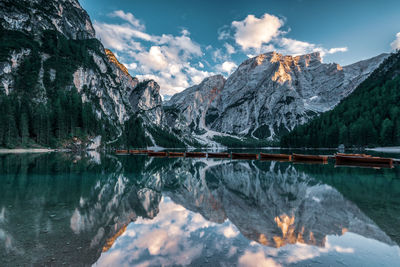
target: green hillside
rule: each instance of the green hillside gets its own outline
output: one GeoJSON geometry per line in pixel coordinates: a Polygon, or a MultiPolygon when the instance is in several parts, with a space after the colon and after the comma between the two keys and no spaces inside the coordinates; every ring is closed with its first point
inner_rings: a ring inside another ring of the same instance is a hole
{"type": "Polygon", "coordinates": [[[332,110],[324,113],[306,124],[298,126],[292,131],[281,138],[281,147],[336,147],[340,144],[344,144],[346,147],[379,146],[385,146],[400,145],[400,50],[385,60],[366,80],[357,87],[353,93],[343,100],[332,110]]]}

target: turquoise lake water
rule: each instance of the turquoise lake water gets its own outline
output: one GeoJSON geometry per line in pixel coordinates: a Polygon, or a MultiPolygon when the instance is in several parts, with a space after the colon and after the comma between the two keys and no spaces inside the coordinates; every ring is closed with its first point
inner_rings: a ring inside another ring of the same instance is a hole
{"type": "Polygon", "coordinates": [[[386,169],[336,167],[332,162],[326,165],[313,165],[270,161],[196,159],[174,158],[150,158],[146,156],[86,155],[52,153],[46,154],[0,155],[0,266],[91,266],[337,266],[400,266],[400,167],[386,169]]]}

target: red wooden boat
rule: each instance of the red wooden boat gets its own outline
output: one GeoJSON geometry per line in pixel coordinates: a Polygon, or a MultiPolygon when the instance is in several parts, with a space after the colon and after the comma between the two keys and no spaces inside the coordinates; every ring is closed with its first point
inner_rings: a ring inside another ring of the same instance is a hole
{"type": "Polygon", "coordinates": [[[168,156],[168,153],[163,151],[159,152],[148,152],[147,155],[151,157],[164,157],[168,156]]]}
{"type": "Polygon", "coordinates": [[[208,158],[231,158],[231,154],[229,153],[208,153],[208,158]]]}
{"type": "Polygon", "coordinates": [[[347,164],[347,165],[352,164],[358,164],[360,163],[374,165],[376,164],[381,165],[386,165],[390,168],[394,167],[393,166],[393,159],[389,158],[374,157],[370,156],[369,157],[349,156],[335,155],[336,164],[338,165],[347,164]]]}
{"type": "Polygon", "coordinates": [[[274,154],[264,153],[260,153],[260,159],[263,160],[282,160],[291,161],[292,157],[291,155],[283,154],[274,154]]]}
{"type": "Polygon", "coordinates": [[[322,155],[309,155],[297,154],[293,154],[292,156],[292,160],[296,162],[310,162],[327,163],[328,161],[328,157],[330,156],[322,155]]]}
{"type": "Polygon", "coordinates": [[[169,157],[184,157],[185,155],[185,153],[183,152],[169,152],[169,157]]]}
{"type": "Polygon", "coordinates": [[[138,154],[148,154],[150,152],[155,152],[152,150],[139,150],[138,154]]]}
{"type": "Polygon", "coordinates": [[[371,155],[365,154],[352,154],[340,153],[336,153],[336,155],[343,156],[349,156],[364,157],[372,157],[371,155]]]}
{"type": "Polygon", "coordinates": [[[128,150],[116,150],[115,153],[118,154],[129,154],[128,150]]]}
{"type": "Polygon", "coordinates": [[[259,155],[258,154],[246,153],[232,153],[232,159],[258,159],[259,155]]]}
{"type": "Polygon", "coordinates": [[[185,155],[186,157],[193,158],[204,158],[208,155],[206,153],[200,152],[186,152],[185,155]]]}

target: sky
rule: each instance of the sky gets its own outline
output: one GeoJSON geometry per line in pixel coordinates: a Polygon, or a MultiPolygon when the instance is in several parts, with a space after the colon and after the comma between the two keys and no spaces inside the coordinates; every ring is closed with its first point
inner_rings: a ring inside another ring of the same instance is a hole
{"type": "Polygon", "coordinates": [[[198,83],[208,76],[221,74],[227,77],[246,59],[261,53],[275,51],[287,55],[299,55],[319,51],[325,63],[335,62],[343,66],[400,48],[400,0],[392,0],[276,0],[160,0],[79,0],[84,9],[89,13],[98,37],[106,47],[112,50],[133,76],[143,79],[154,79],[160,84],[162,96],[172,95],[198,83]]]}

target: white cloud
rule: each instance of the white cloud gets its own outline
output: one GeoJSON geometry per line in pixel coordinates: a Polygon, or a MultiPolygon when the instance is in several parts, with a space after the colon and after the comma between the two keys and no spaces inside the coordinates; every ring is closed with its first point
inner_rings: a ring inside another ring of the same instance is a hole
{"type": "Polygon", "coordinates": [[[280,41],[280,45],[287,54],[295,55],[304,54],[312,52],[315,48],[315,45],[307,42],[301,41],[296,40],[288,38],[282,38],[280,41]]]}
{"type": "Polygon", "coordinates": [[[134,16],[132,13],[125,13],[125,12],[121,10],[118,10],[113,12],[109,15],[112,17],[118,17],[128,22],[137,29],[142,31],[145,30],[145,26],[136,18],[134,16]]]}
{"type": "Polygon", "coordinates": [[[161,94],[173,94],[182,90],[192,85],[213,74],[196,68],[205,68],[201,61],[191,65],[191,61],[199,60],[203,55],[201,46],[193,41],[190,37],[190,33],[187,29],[183,29],[180,35],[163,34],[161,35],[152,35],[145,32],[145,27],[133,14],[120,11],[115,11],[109,15],[118,18],[127,23],[121,24],[109,24],[95,21],[94,25],[97,35],[106,47],[118,52],[121,56],[121,61],[126,63],[129,70],[134,71],[133,75],[137,76],[140,79],[153,79],[159,83],[161,88],[161,94]]]}
{"type": "Polygon", "coordinates": [[[221,72],[225,73],[229,75],[237,68],[237,66],[234,62],[230,61],[226,61],[219,65],[217,65],[216,69],[221,72]]]}
{"type": "MultiPolygon", "coordinates": [[[[284,21],[276,16],[265,13],[262,17],[258,18],[253,15],[248,15],[243,21],[233,21],[232,26],[234,33],[233,37],[236,42],[247,55],[251,56],[272,51],[276,51],[285,55],[298,55],[316,52],[320,52],[322,58],[327,54],[333,54],[339,52],[346,52],[348,47],[339,47],[327,49],[320,45],[307,42],[286,37],[289,31],[284,31],[281,29],[284,25],[284,21]]],[[[219,36],[224,36],[224,39],[230,39],[225,35],[230,32],[225,29],[218,32],[219,36]]],[[[214,57],[221,60],[228,60],[218,54],[214,57]]]]}
{"type": "Polygon", "coordinates": [[[229,26],[226,25],[218,29],[217,34],[218,32],[218,40],[225,40],[230,38],[231,36],[230,30],[229,26]]]}
{"type": "Polygon", "coordinates": [[[391,44],[391,48],[394,50],[400,49],[400,32],[396,34],[396,38],[391,44]]]}
{"type": "Polygon", "coordinates": [[[280,33],[279,29],[283,26],[283,21],[277,17],[266,13],[261,18],[257,18],[253,15],[249,15],[242,21],[233,21],[232,24],[236,31],[234,35],[236,43],[242,47],[242,49],[246,50],[250,48],[260,48],[263,43],[268,43],[273,39],[271,38],[277,37],[280,33]]]}
{"type": "Polygon", "coordinates": [[[332,48],[328,50],[328,54],[333,54],[339,52],[347,52],[348,50],[348,48],[346,47],[341,47],[337,48],[332,48]]]}
{"type": "Polygon", "coordinates": [[[147,72],[154,71],[159,71],[164,69],[168,67],[168,62],[166,57],[162,51],[160,46],[151,46],[150,50],[138,53],[137,53],[135,58],[139,63],[139,64],[143,66],[143,70],[147,72]]]}
{"type": "Polygon", "coordinates": [[[231,45],[227,43],[225,43],[224,46],[228,54],[234,54],[236,52],[234,47],[231,45]]]}
{"type": "Polygon", "coordinates": [[[309,53],[318,52],[319,52],[322,58],[326,55],[329,54],[333,54],[339,52],[345,52],[349,49],[346,47],[341,47],[326,49],[321,46],[314,44],[306,42],[288,38],[282,37],[284,38],[281,38],[279,43],[280,47],[278,51],[284,54],[295,55],[301,55],[309,53]]]}

